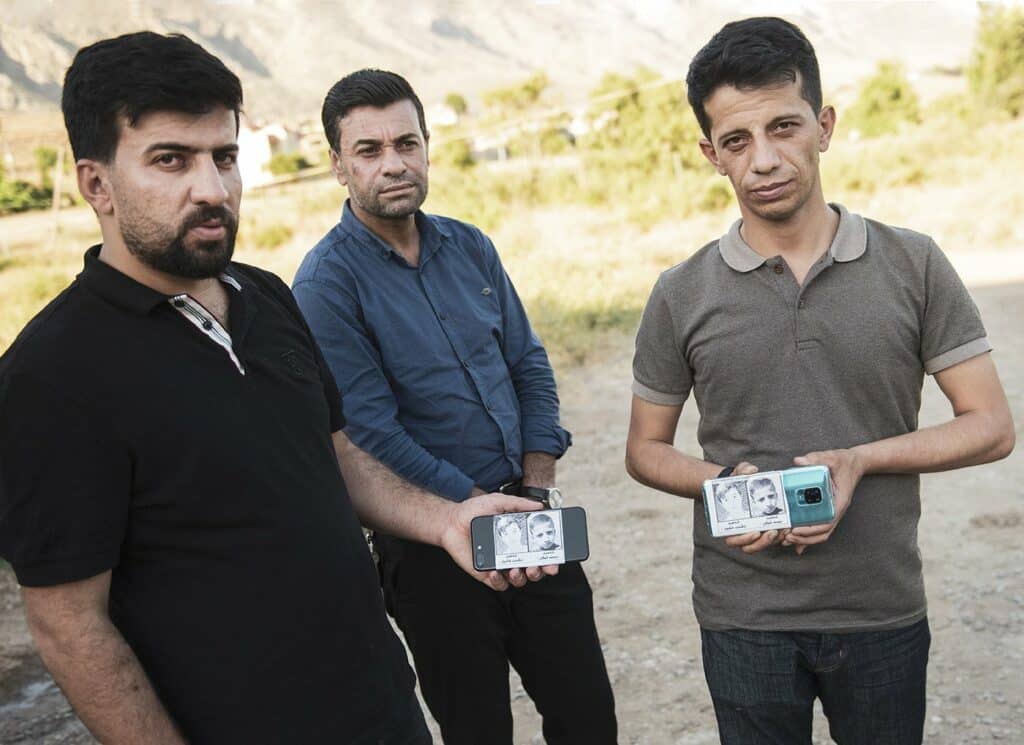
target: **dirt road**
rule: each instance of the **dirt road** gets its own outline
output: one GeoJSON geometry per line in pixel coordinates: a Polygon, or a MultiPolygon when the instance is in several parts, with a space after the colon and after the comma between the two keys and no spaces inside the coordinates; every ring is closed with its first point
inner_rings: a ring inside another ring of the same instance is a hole
{"type": "MultiPolygon", "coordinates": [[[[629,396],[631,338],[620,336],[608,339],[594,363],[560,374],[564,418],[577,443],[561,465],[561,484],[571,500],[586,507],[591,522],[592,556],[586,567],[594,587],[598,623],[617,700],[622,743],[693,745],[718,742],[702,674],[697,631],[690,604],[691,513],[689,504],[641,487],[625,475],[622,460],[629,396]]],[[[929,597],[933,642],[930,665],[926,741],[933,745],[1024,741],[1024,677],[1020,672],[1024,650],[1024,572],[1019,538],[1024,520],[1024,448],[996,465],[925,477],[920,539],[929,597]]],[[[92,743],[32,653],[11,573],[0,571],[0,744],[92,743]]],[[[1021,432],[1024,414],[1024,283],[983,287],[974,291],[996,350],[996,358],[1021,432]]],[[[515,678],[516,745],[541,743],[539,719],[515,678]]],[[[948,418],[948,407],[933,381],[927,381],[922,426],[948,418]]],[[[695,408],[690,404],[685,411],[678,444],[696,454],[695,408]]],[[[814,741],[828,743],[827,730],[819,714],[814,741]]]]}

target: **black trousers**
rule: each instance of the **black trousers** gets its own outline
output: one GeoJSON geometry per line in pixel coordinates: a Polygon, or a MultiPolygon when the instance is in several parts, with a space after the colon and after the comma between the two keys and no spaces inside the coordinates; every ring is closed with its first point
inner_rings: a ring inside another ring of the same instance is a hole
{"type": "Polygon", "coordinates": [[[594,622],[591,589],[578,562],[562,565],[557,576],[498,593],[465,574],[442,549],[385,536],[377,537],[386,607],[402,631],[413,656],[424,700],[440,726],[445,745],[513,745],[513,722],[510,705],[509,662],[516,668],[543,721],[543,734],[548,745],[610,745],[616,743],[614,700],[594,622]]]}

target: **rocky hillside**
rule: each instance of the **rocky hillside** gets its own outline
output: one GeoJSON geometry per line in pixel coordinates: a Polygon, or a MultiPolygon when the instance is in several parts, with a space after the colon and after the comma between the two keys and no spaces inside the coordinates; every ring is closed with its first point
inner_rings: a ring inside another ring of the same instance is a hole
{"type": "Polygon", "coordinates": [[[145,28],[187,34],[223,58],[244,79],[248,111],[258,117],[301,119],[317,111],[326,88],[342,74],[365,65],[391,68],[408,76],[428,103],[456,90],[472,100],[479,91],[523,78],[534,70],[544,69],[554,82],[558,98],[569,104],[581,101],[603,72],[645,65],[669,75],[682,75],[693,52],[725,21],[757,13],[780,13],[802,25],[818,49],[833,91],[866,74],[877,59],[897,57],[918,75],[962,65],[969,49],[975,12],[971,3],[942,2],[846,3],[683,0],[525,0],[516,3],[497,0],[187,0],[166,3],[153,0],[0,0],[0,110],[53,108],[58,102],[62,76],[76,49],[99,38],[145,28]]]}

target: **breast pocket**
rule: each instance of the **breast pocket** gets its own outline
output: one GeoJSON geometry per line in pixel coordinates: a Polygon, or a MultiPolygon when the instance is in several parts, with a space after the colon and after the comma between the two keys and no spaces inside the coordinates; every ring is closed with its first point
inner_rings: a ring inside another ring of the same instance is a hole
{"type": "Polygon", "coordinates": [[[496,299],[491,294],[474,299],[470,299],[460,311],[458,317],[458,332],[470,361],[481,358],[487,358],[495,354],[500,355],[503,342],[503,321],[500,307],[496,299]]]}

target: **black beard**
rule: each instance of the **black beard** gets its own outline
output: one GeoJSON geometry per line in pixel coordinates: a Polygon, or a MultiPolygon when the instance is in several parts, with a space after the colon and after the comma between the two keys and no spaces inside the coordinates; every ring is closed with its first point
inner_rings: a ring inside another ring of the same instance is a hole
{"type": "Polygon", "coordinates": [[[189,279],[203,279],[220,276],[232,258],[237,230],[237,219],[231,211],[221,206],[208,206],[198,210],[186,219],[173,239],[163,245],[153,246],[153,236],[140,234],[128,225],[121,226],[122,236],[129,251],[141,261],[153,269],[172,276],[189,279]],[[186,236],[192,228],[212,219],[220,219],[227,233],[223,239],[210,241],[196,241],[190,249],[185,242],[186,236]]]}

